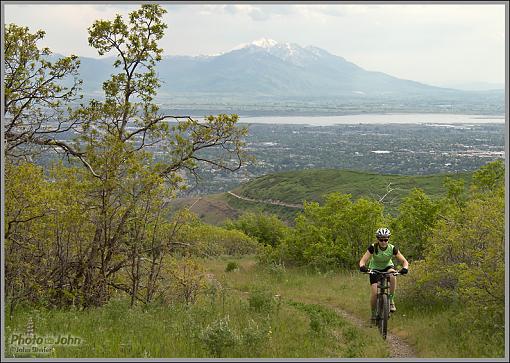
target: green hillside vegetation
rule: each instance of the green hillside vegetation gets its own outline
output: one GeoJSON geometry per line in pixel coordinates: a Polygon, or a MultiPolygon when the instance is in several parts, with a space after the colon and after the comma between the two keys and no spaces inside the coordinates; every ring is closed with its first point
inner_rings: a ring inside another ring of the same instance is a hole
{"type": "Polygon", "coordinates": [[[240,206],[236,203],[237,199],[226,194],[213,194],[205,196],[184,198],[178,198],[170,202],[174,211],[177,211],[184,208],[188,208],[204,222],[209,224],[220,225],[229,219],[234,219],[240,216],[245,209],[249,209],[253,205],[247,206],[240,206]]]}
{"type": "MultiPolygon", "coordinates": [[[[398,215],[398,209],[404,198],[415,188],[422,189],[432,200],[437,200],[446,194],[446,189],[443,184],[446,178],[463,180],[467,188],[471,182],[472,173],[442,174],[422,176],[388,175],[347,170],[329,169],[309,169],[303,170],[264,175],[246,183],[232,190],[235,194],[257,200],[276,200],[290,203],[301,204],[305,201],[316,201],[322,203],[326,195],[335,192],[350,194],[354,200],[363,197],[379,200],[388,192],[388,185],[392,190],[383,200],[385,212],[393,216],[398,215]]],[[[234,219],[246,212],[273,214],[292,225],[294,220],[302,210],[288,207],[242,200],[226,193],[202,196],[196,204],[197,198],[182,198],[172,202],[179,207],[194,205],[190,210],[198,215],[205,223],[222,224],[229,219],[234,219]]]]}
{"type": "Polygon", "coordinates": [[[143,4],[126,19],[100,20],[89,26],[89,43],[102,55],[114,50],[118,57],[113,66],[119,72],[104,82],[105,100],[92,100],[74,110],[67,107],[76,94],[78,81],[69,89],[60,85],[63,76],[77,76],[78,64],[73,56],[50,62],[40,58],[50,52],[36,45],[45,32],[30,33],[28,28],[10,24],[5,27],[5,69],[6,127],[4,232],[5,352],[8,357],[140,357],[293,357],[381,358],[389,356],[389,342],[383,341],[376,330],[351,321],[335,307],[368,319],[368,289],[359,288],[366,277],[358,272],[359,262],[378,227],[390,226],[393,241],[410,261],[409,272],[396,294],[400,315],[389,325],[416,347],[417,357],[502,357],[505,350],[505,206],[505,166],[502,160],[486,164],[471,175],[408,177],[325,170],[313,170],[262,177],[235,190],[243,196],[260,200],[278,200],[300,205],[291,213],[261,201],[239,202],[236,210],[228,196],[213,196],[208,203],[193,197],[188,209],[169,204],[183,188],[182,172],[199,170],[203,162],[225,170],[237,170],[246,159],[244,145],[247,129],[237,127],[238,115],[211,115],[202,123],[187,117],[169,125],[153,101],[159,82],[154,68],[163,51],[156,43],[164,36],[163,8],[157,4],[143,4]],[[29,156],[54,152],[44,146],[59,148],[69,156],[69,162],[42,166],[30,161],[29,156]],[[158,142],[165,145],[165,156],[158,161],[147,147],[158,142]],[[60,131],[76,129],[78,136],[69,143],[59,137],[60,131]],[[272,210],[241,211],[241,202],[272,210]],[[54,338],[72,336],[81,338],[79,343],[67,344],[54,338]],[[232,219],[220,226],[204,223],[201,218],[212,217],[217,225],[225,217],[232,219]],[[219,151],[209,160],[199,152],[205,148],[219,151]],[[388,186],[397,188],[382,200],[388,186]],[[205,211],[197,216],[193,208],[198,207],[205,211]],[[52,116],[59,125],[47,125],[52,116]],[[275,212],[292,221],[286,224],[275,212]]]}
{"type": "Polygon", "coordinates": [[[354,199],[363,196],[378,199],[385,195],[387,191],[387,186],[391,183],[390,188],[394,189],[384,200],[388,202],[393,201],[389,205],[394,207],[398,206],[403,196],[409,193],[414,188],[420,188],[433,197],[437,197],[444,193],[443,182],[447,176],[464,180],[469,184],[471,173],[461,173],[453,175],[445,174],[422,176],[388,175],[355,171],[330,169],[308,169],[261,176],[234,189],[235,194],[261,200],[274,199],[295,203],[301,203],[305,201],[324,201],[324,195],[334,192],[340,192],[346,194],[351,194],[354,199]]]}
{"type": "MultiPolygon", "coordinates": [[[[299,267],[308,268],[320,274],[338,270],[357,270],[359,261],[369,243],[374,242],[374,231],[381,226],[389,226],[392,231],[392,243],[396,244],[409,261],[411,273],[407,276],[398,293],[404,301],[403,307],[410,318],[417,320],[417,324],[397,320],[399,327],[412,330],[411,340],[428,356],[435,356],[425,339],[433,339],[445,353],[448,348],[456,351],[455,356],[501,356],[504,344],[505,278],[504,274],[505,234],[505,198],[504,183],[505,169],[502,160],[487,164],[472,174],[471,183],[468,188],[463,179],[445,178],[443,182],[445,191],[442,196],[433,198],[421,189],[413,188],[402,200],[396,217],[387,214],[381,202],[363,196],[354,201],[349,195],[336,192],[326,195],[324,202],[304,202],[304,209],[295,219],[293,227],[285,229],[275,223],[274,216],[254,215],[246,214],[232,223],[227,223],[226,227],[239,229],[265,245],[258,257],[261,264],[277,268],[299,267]],[[455,335],[459,342],[445,347],[442,339],[423,337],[430,333],[427,326],[442,331],[438,335],[455,335]],[[486,341],[489,347],[479,346],[476,341],[486,341]],[[436,321],[445,321],[441,328],[436,321]],[[278,236],[275,242],[271,236],[278,236]]],[[[344,303],[349,301],[349,297],[341,297],[344,303]]],[[[315,297],[316,301],[324,297],[315,297]]]]}

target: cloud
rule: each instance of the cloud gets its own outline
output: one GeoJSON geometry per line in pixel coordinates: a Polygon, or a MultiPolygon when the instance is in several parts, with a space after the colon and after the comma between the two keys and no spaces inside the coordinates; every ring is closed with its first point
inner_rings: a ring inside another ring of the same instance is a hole
{"type": "MultiPolygon", "coordinates": [[[[499,82],[504,79],[505,23],[505,4],[352,4],[333,3],[323,4],[269,4],[265,3],[179,4],[162,2],[168,12],[164,17],[168,27],[160,44],[166,54],[182,54],[193,55],[222,53],[242,43],[248,43],[263,37],[304,45],[313,45],[350,60],[367,69],[386,72],[396,76],[424,81],[430,78],[435,82],[446,77],[450,79],[499,82]]],[[[46,30],[46,37],[40,44],[60,53],[97,57],[97,52],[89,46],[87,29],[96,19],[112,19],[117,12],[125,17],[131,11],[138,8],[140,4],[26,4],[3,4],[5,23],[12,22],[30,27],[31,32],[40,29],[46,30]]]]}
{"type": "Polygon", "coordinates": [[[41,46],[48,46],[52,51],[62,54],[75,54],[96,57],[98,56],[96,51],[88,45],[88,34],[87,30],[97,19],[112,19],[118,12],[125,17],[131,11],[139,7],[136,5],[113,5],[107,4],[103,5],[81,4],[6,4],[4,10],[4,15],[5,23],[13,22],[19,25],[28,26],[32,33],[40,29],[46,31],[46,36],[40,43],[41,46]]]}

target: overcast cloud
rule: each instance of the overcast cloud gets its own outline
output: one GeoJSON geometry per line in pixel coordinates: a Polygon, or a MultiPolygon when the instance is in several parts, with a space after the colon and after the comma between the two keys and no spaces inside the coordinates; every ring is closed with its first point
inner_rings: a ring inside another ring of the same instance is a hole
{"type": "MultiPolygon", "coordinates": [[[[230,50],[242,43],[248,43],[261,38],[269,38],[281,42],[297,43],[302,46],[313,45],[345,58],[368,70],[380,71],[399,77],[436,85],[477,82],[505,83],[505,4],[377,4],[365,5],[343,4],[178,4],[164,3],[168,13],[164,16],[168,26],[165,36],[160,43],[166,55],[176,54],[183,55],[216,54],[230,50]]],[[[110,19],[116,14],[126,15],[140,5],[94,4],[4,4],[4,22],[27,26],[33,31],[41,29],[46,31],[46,38],[40,43],[58,53],[98,57],[94,49],[88,46],[87,29],[96,19],[110,19]]]]}

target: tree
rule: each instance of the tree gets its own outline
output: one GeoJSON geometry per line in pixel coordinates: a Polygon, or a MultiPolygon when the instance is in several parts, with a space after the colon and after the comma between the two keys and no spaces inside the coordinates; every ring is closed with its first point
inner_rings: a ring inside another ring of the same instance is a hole
{"type": "Polygon", "coordinates": [[[403,201],[399,208],[399,215],[393,224],[394,228],[393,234],[396,242],[398,244],[406,258],[413,260],[423,259],[427,245],[430,239],[431,232],[439,217],[440,204],[431,200],[421,189],[415,188],[409,194],[403,201]]]}
{"type": "Polygon", "coordinates": [[[87,202],[86,193],[88,186],[79,179],[80,169],[68,168],[57,165],[48,171],[51,179],[46,181],[43,168],[25,162],[18,165],[7,163],[6,170],[10,177],[6,179],[5,202],[6,229],[5,240],[5,270],[6,296],[12,310],[19,301],[61,306],[72,304],[80,304],[82,297],[79,292],[80,284],[76,277],[78,269],[85,257],[86,242],[94,228],[90,220],[90,206],[87,202]]]}
{"type": "Polygon", "coordinates": [[[323,206],[316,202],[304,203],[304,211],[295,219],[295,229],[282,242],[278,247],[280,256],[287,262],[310,265],[320,269],[342,266],[351,269],[361,257],[365,249],[374,237],[375,231],[383,219],[383,208],[380,202],[365,198],[361,198],[352,203],[350,194],[332,193],[325,196],[325,201],[323,206]]]}
{"type": "Polygon", "coordinates": [[[470,334],[474,331],[481,336],[487,337],[498,345],[504,338],[505,288],[505,206],[505,193],[500,162],[488,163],[473,174],[473,185],[470,191],[462,190],[459,183],[450,183],[449,196],[441,201],[441,211],[436,223],[431,226],[423,260],[415,263],[413,269],[402,290],[406,294],[408,299],[415,299],[414,303],[421,304],[426,301],[440,300],[442,304],[449,304],[460,308],[455,318],[450,321],[461,334],[468,329],[470,334]]]}
{"type": "Polygon", "coordinates": [[[229,221],[225,224],[227,229],[237,229],[243,232],[247,235],[256,238],[258,242],[267,245],[274,247],[288,234],[288,227],[274,215],[267,215],[263,213],[257,213],[247,212],[234,221],[229,221]]]}
{"type": "Polygon", "coordinates": [[[40,30],[34,33],[30,33],[28,27],[21,27],[14,24],[8,24],[5,28],[4,66],[5,71],[4,86],[5,153],[7,157],[29,156],[41,147],[51,147],[68,152],[76,156],[80,156],[70,145],[55,138],[57,134],[69,132],[78,124],[77,120],[71,121],[68,116],[70,112],[69,103],[80,98],[76,95],[82,82],[78,78],[79,59],[74,55],[51,61],[51,51],[47,48],[39,49],[37,44],[46,34],[40,30]]]}
{"type": "MultiPolygon", "coordinates": [[[[108,301],[113,288],[130,294],[133,301],[149,301],[157,290],[158,266],[164,255],[172,252],[171,232],[162,220],[166,212],[165,205],[179,189],[185,188],[185,176],[196,175],[196,169],[205,165],[232,171],[241,168],[245,155],[242,149],[246,129],[236,127],[238,115],[207,116],[201,123],[188,116],[162,115],[153,100],[159,86],[154,64],[161,59],[162,50],[156,43],[162,38],[166,25],[161,21],[165,11],[161,6],[145,4],[130,14],[127,22],[119,15],[112,21],[98,20],[89,29],[89,44],[97,49],[100,55],[112,51],[117,55],[113,66],[120,71],[102,84],[105,95],[104,101],[93,100],[74,111],[61,109],[62,104],[52,104],[67,119],[78,136],[72,142],[65,143],[51,139],[42,142],[35,132],[29,141],[57,147],[82,161],[85,168],[69,169],[81,193],[76,193],[76,208],[82,207],[82,214],[76,213],[76,219],[89,228],[79,241],[71,241],[69,255],[62,273],[73,294],[80,297],[79,303],[84,306],[100,305],[108,301]],[[144,269],[147,265],[150,271],[147,276],[144,269]]],[[[40,236],[39,246],[48,254],[61,244],[58,236],[71,234],[70,226],[62,225],[65,230],[56,235],[40,236]]],[[[47,119],[41,119],[36,131],[47,127],[47,119]]],[[[48,63],[42,63],[41,73],[53,69],[48,63]]],[[[40,274],[46,277],[53,284],[55,275],[40,274]]],[[[30,236],[31,224],[23,233],[30,236]]],[[[49,263],[47,270],[59,264],[49,263]]],[[[22,43],[12,42],[14,48],[22,43]]],[[[13,73],[12,78],[16,78],[20,73],[13,73]]]]}
{"type": "Polygon", "coordinates": [[[189,171],[192,175],[202,163],[233,171],[239,169],[242,163],[242,140],[247,130],[235,127],[238,117],[234,115],[209,116],[202,123],[187,116],[181,117],[160,114],[158,107],[153,100],[159,86],[154,64],[161,59],[162,49],[158,48],[157,41],[162,38],[166,25],[161,21],[165,11],[160,5],[142,5],[140,9],[132,12],[127,24],[119,14],[113,21],[98,20],[89,29],[89,44],[97,49],[100,56],[114,50],[117,56],[113,66],[121,71],[103,83],[105,101],[93,100],[75,116],[82,120],[79,140],[80,147],[91,167],[92,175],[96,178],[95,193],[97,202],[96,229],[84,271],[84,295],[92,297],[90,303],[104,302],[108,297],[107,286],[114,277],[118,267],[111,261],[125,239],[134,241],[130,262],[126,261],[125,266],[135,266],[139,252],[135,241],[145,234],[146,227],[138,226],[135,233],[128,231],[128,221],[136,218],[140,205],[147,201],[146,196],[163,184],[168,191],[174,191],[183,187],[183,171],[189,171]],[[164,154],[158,161],[147,149],[157,147],[164,154]],[[206,156],[203,152],[216,147],[223,152],[213,157],[206,156]],[[91,296],[92,287],[103,286],[102,292],[97,296],[91,296]],[[173,124],[168,123],[168,119],[178,120],[173,124]],[[98,263],[102,268],[96,269],[98,263]]]}
{"type": "Polygon", "coordinates": [[[497,191],[504,187],[505,179],[505,168],[504,164],[502,160],[496,160],[498,161],[491,162],[482,167],[473,174],[473,184],[476,191],[481,192],[497,191]]]}

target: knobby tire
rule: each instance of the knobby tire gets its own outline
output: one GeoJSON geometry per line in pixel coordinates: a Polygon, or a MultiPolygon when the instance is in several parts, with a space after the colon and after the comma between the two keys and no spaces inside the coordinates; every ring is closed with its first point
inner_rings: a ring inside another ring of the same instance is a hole
{"type": "Polygon", "coordinates": [[[389,316],[389,304],[388,297],[386,294],[382,294],[379,298],[379,313],[380,313],[378,321],[378,325],[381,336],[382,335],[383,339],[386,339],[387,335],[388,322],[389,316]]]}

